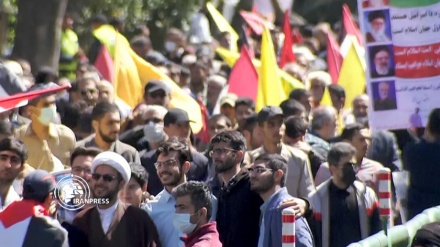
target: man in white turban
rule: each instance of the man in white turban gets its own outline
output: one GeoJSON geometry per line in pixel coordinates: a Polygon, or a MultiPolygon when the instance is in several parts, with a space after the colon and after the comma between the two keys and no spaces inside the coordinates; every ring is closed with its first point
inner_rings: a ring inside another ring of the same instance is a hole
{"type": "Polygon", "coordinates": [[[123,203],[118,198],[118,193],[130,179],[131,175],[130,167],[127,161],[120,155],[111,151],[105,151],[96,156],[92,162],[92,176],[91,189],[94,199],[98,201],[96,206],[81,211],[74,219],[73,224],[82,231],[90,245],[98,247],[105,246],[152,246],[156,245],[160,246],[157,230],[153,222],[147,213],[138,207],[123,203]]]}

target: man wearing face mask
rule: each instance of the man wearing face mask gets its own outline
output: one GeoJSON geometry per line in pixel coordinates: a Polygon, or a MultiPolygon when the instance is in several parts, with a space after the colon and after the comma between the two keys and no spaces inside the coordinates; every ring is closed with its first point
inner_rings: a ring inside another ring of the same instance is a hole
{"type": "MultiPolygon", "coordinates": [[[[29,102],[26,110],[29,112],[31,123],[20,127],[16,132],[16,136],[25,144],[29,151],[27,163],[37,169],[42,169],[50,172],[64,169],[63,165],[69,165],[70,153],[74,150],[76,142],[74,132],[66,126],[59,124],[55,124],[57,117],[56,107],[55,103],[56,99],[54,94],[50,95],[44,95],[29,102]]],[[[35,91],[58,86],[52,82],[45,84],[37,84],[31,87],[28,91],[35,91]]]]}
{"type": "Polygon", "coordinates": [[[209,188],[205,183],[200,182],[191,181],[180,185],[173,189],[172,193],[176,200],[176,211],[174,215],[173,225],[187,235],[181,238],[186,246],[184,247],[220,247],[223,245],[220,241],[215,221],[209,221],[212,214],[212,195],[209,188]]]}
{"type": "Polygon", "coordinates": [[[313,207],[313,217],[310,222],[310,227],[315,233],[315,240],[316,246],[329,247],[343,247],[368,237],[382,230],[377,197],[373,190],[362,183],[356,180],[354,167],[356,163],[356,149],[348,143],[341,143],[334,144],[330,149],[327,157],[332,177],[319,186],[316,192],[312,193],[311,198],[311,204],[313,207]]]}
{"type": "Polygon", "coordinates": [[[170,28],[167,32],[166,38],[164,46],[165,50],[165,56],[171,61],[178,64],[182,63],[182,59],[185,55],[189,54],[184,50],[185,44],[185,37],[183,33],[179,29],[175,28],[170,28]]]}

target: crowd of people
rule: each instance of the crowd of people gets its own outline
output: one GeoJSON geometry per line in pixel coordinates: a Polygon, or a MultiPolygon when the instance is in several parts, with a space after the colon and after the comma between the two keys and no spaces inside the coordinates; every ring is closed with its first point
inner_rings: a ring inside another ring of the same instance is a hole
{"type": "MultiPolygon", "coordinates": [[[[294,89],[280,105],[269,105],[257,110],[253,99],[222,93],[227,86],[230,70],[213,51],[216,46],[232,48],[230,33],[222,33],[215,38],[201,25],[207,17],[194,18],[189,35],[173,27],[167,31],[164,53],[152,47],[148,28],[142,26],[138,35],[131,39],[130,45],[138,55],[165,73],[206,110],[205,132],[193,133],[188,111],[201,110],[170,108],[171,89],[163,80],[150,80],[144,88],[143,101],[133,108],[117,97],[112,83],[105,80],[93,65],[101,44],[96,38],[87,57],[78,45],[71,16],[65,16],[63,24],[63,38],[59,71],[43,68],[35,72],[24,59],[5,60],[0,64],[1,78],[9,78],[11,84],[30,92],[70,84],[70,89],[42,95],[21,108],[1,113],[0,134],[0,246],[178,246],[273,247],[282,246],[282,209],[290,207],[296,212],[296,246],[320,246],[343,247],[383,230],[379,210],[376,173],[385,166],[393,172],[405,170],[410,172],[411,183],[408,189],[408,203],[404,205],[393,196],[393,216],[398,223],[404,206],[410,219],[429,207],[440,205],[440,182],[437,178],[440,149],[440,108],[432,109],[424,131],[420,127],[392,132],[387,130],[370,130],[368,120],[369,97],[365,94],[358,95],[351,103],[345,101],[345,89],[332,81],[325,62],[326,34],[333,31],[328,23],[321,23],[303,34],[304,40],[295,47],[296,62],[288,64],[282,69],[305,85],[305,89],[294,89]],[[59,174],[81,178],[86,183],[81,185],[82,191],[90,190],[95,203],[75,203],[76,194],[68,203],[73,209],[61,207],[59,201],[65,199],[57,195],[59,174]],[[330,93],[333,106],[320,105],[326,88],[330,93]]],[[[98,15],[91,20],[91,29],[110,24],[123,33],[123,21],[116,19],[108,23],[106,16],[98,15]]],[[[261,39],[254,35],[248,41],[258,58],[261,39]]],[[[280,30],[273,29],[276,52],[280,50],[280,30]]],[[[432,231],[431,237],[439,239],[438,232],[432,231]]]]}

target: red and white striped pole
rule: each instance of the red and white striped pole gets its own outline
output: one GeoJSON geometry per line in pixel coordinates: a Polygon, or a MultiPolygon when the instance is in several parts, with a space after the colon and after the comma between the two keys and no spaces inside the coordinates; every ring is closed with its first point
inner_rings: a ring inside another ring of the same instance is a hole
{"type": "Polygon", "coordinates": [[[295,240],[296,242],[295,235],[295,211],[291,208],[284,208],[282,212],[282,247],[295,247],[295,240]]]}
{"type": "Polygon", "coordinates": [[[379,212],[381,217],[387,224],[386,228],[384,229],[386,233],[387,228],[389,228],[393,226],[392,208],[392,203],[391,198],[392,194],[391,189],[391,173],[390,169],[386,168],[382,168],[377,172],[378,184],[379,209],[379,212]]]}

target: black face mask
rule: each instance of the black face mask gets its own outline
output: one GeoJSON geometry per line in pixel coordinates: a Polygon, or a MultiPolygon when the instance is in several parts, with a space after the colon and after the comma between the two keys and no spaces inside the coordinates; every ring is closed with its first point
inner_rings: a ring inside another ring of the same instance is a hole
{"type": "Polygon", "coordinates": [[[342,180],[347,186],[349,186],[353,184],[353,183],[356,179],[356,174],[354,170],[354,169],[351,164],[349,165],[345,164],[342,171],[343,171],[342,180]]]}

